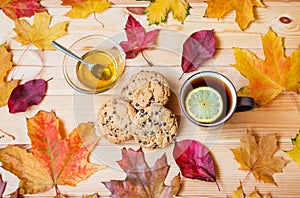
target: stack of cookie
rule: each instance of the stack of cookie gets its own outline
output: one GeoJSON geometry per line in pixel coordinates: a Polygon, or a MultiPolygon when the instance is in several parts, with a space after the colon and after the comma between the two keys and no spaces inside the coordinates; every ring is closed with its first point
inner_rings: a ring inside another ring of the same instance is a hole
{"type": "Polygon", "coordinates": [[[161,148],[166,146],[173,141],[178,131],[178,124],[176,115],[172,111],[165,107],[169,99],[171,92],[169,85],[165,77],[158,73],[151,71],[141,71],[132,76],[127,85],[123,89],[120,97],[112,99],[101,106],[98,115],[98,122],[99,128],[105,138],[112,143],[119,143],[133,138],[138,142],[141,147],[153,149],[157,148],[161,148]]]}

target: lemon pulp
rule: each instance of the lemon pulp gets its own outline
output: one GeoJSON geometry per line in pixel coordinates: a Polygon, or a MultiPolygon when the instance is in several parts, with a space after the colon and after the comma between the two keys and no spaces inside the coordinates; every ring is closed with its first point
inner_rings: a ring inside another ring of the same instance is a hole
{"type": "Polygon", "coordinates": [[[185,103],[186,109],[188,114],[195,120],[199,122],[206,123],[210,123],[216,121],[221,115],[223,111],[223,102],[222,97],[218,91],[213,88],[205,86],[204,87],[200,87],[196,88],[189,92],[186,98],[185,103]]]}

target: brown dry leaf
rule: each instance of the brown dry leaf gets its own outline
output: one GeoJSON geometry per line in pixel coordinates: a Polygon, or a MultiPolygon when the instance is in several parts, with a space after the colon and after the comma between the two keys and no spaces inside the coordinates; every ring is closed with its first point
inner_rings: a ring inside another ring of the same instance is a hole
{"type": "Polygon", "coordinates": [[[245,30],[252,21],[254,21],[254,15],[253,8],[257,6],[260,7],[265,7],[263,3],[259,0],[225,0],[227,1],[221,0],[209,0],[205,2],[208,4],[205,15],[207,17],[216,18],[220,19],[221,18],[227,13],[232,10],[236,10],[236,21],[241,29],[245,30]]]}
{"type": "Polygon", "coordinates": [[[0,107],[6,105],[13,89],[18,85],[19,81],[20,80],[15,80],[7,81],[7,76],[12,67],[13,64],[12,59],[12,55],[11,53],[7,51],[6,47],[4,44],[0,46],[0,107]]]}
{"type": "Polygon", "coordinates": [[[262,60],[247,50],[236,48],[234,48],[234,54],[237,62],[233,66],[240,71],[242,75],[249,79],[250,82],[248,86],[242,88],[239,92],[239,96],[250,96],[255,99],[256,103],[262,105],[271,101],[284,90],[296,92],[296,93],[300,94],[300,46],[298,48],[290,57],[285,57],[284,49],[283,45],[282,38],[278,36],[270,29],[266,35],[262,37],[262,42],[265,56],[265,60],[262,60]]]}
{"type": "Polygon", "coordinates": [[[248,132],[241,140],[241,149],[230,149],[234,155],[235,159],[240,165],[240,170],[246,170],[251,172],[254,176],[256,180],[261,180],[267,183],[272,183],[276,185],[276,183],[273,178],[273,174],[277,173],[282,172],[282,170],[286,165],[288,161],[279,156],[273,156],[278,149],[276,135],[274,134],[261,137],[258,142],[254,139],[256,138],[248,132]]]}
{"type": "Polygon", "coordinates": [[[144,153],[141,148],[136,151],[130,149],[122,148],[122,159],[118,163],[119,165],[126,174],[126,179],[122,181],[118,180],[112,180],[109,182],[103,182],[106,187],[111,193],[111,197],[118,198],[148,198],[153,197],[172,198],[178,193],[180,186],[180,173],[172,179],[169,186],[165,185],[164,182],[167,176],[170,167],[167,163],[167,159],[165,154],[155,162],[155,164],[150,168],[145,160],[144,153]]]}
{"type": "Polygon", "coordinates": [[[34,18],[33,25],[31,26],[29,22],[24,19],[16,19],[15,22],[15,26],[14,30],[17,34],[17,35],[14,39],[19,42],[23,45],[33,44],[33,45],[42,50],[47,49],[53,49],[55,48],[51,45],[51,41],[55,40],[60,37],[66,34],[67,32],[67,28],[68,22],[61,22],[54,25],[50,28],[51,20],[52,17],[46,12],[43,12],[39,13],[35,13],[34,18]]]}

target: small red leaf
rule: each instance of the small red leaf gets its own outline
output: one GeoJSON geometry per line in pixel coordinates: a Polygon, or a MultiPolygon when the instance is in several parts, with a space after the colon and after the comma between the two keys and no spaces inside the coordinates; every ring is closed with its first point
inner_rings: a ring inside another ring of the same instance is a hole
{"type": "Polygon", "coordinates": [[[193,140],[184,140],[179,142],[175,142],[175,146],[173,152],[173,156],[176,162],[180,169],[183,176],[187,178],[196,179],[209,182],[216,182],[216,179],[213,159],[212,158],[209,153],[209,151],[204,145],[197,141],[193,140]]]}
{"type": "MultiPolygon", "coordinates": [[[[143,51],[143,50],[153,46],[158,35],[160,30],[158,29],[147,32],[145,30],[142,26],[133,16],[129,15],[128,18],[125,28],[126,34],[128,41],[122,41],[120,44],[126,54],[126,58],[131,59],[136,57],[138,53],[143,51]]],[[[150,63],[147,59],[145,60],[149,63],[150,63]]]]}
{"type": "Polygon", "coordinates": [[[200,65],[211,58],[212,58],[215,52],[216,47],[216,43],[214,35],[214,31],[210,30],[202,30],[192,34],[184,43],[183,45],[182,60],[181,66],[184,73],[192,72],[193,71],[197,70],[200,65]]]}
{"type": "Polygon", "coordinates": [[[45,95],[47,88],[47,81],[46,81],[42,79],[35,79],[27,82],[25,84],[19,85],[13,90],[8,101],[9,112],[11,113],[24,112],[26,111],[28,107],[39,104],[42,100],[45,95]]]}

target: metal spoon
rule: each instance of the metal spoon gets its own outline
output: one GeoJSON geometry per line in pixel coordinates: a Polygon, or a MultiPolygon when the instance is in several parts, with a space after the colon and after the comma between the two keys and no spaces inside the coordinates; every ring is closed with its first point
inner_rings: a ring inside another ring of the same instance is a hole
{"type": "Polygon", "coordinates": [[[105,68],[105,66],[94,63],[89,63],[82,59],[72,52],[63,46],[54,41],[51,42],[51,43],[55,48],[68,55],[79,61],[87,66],[88,68],[95,77],[100,79],[101,76],[105,68]]]}

